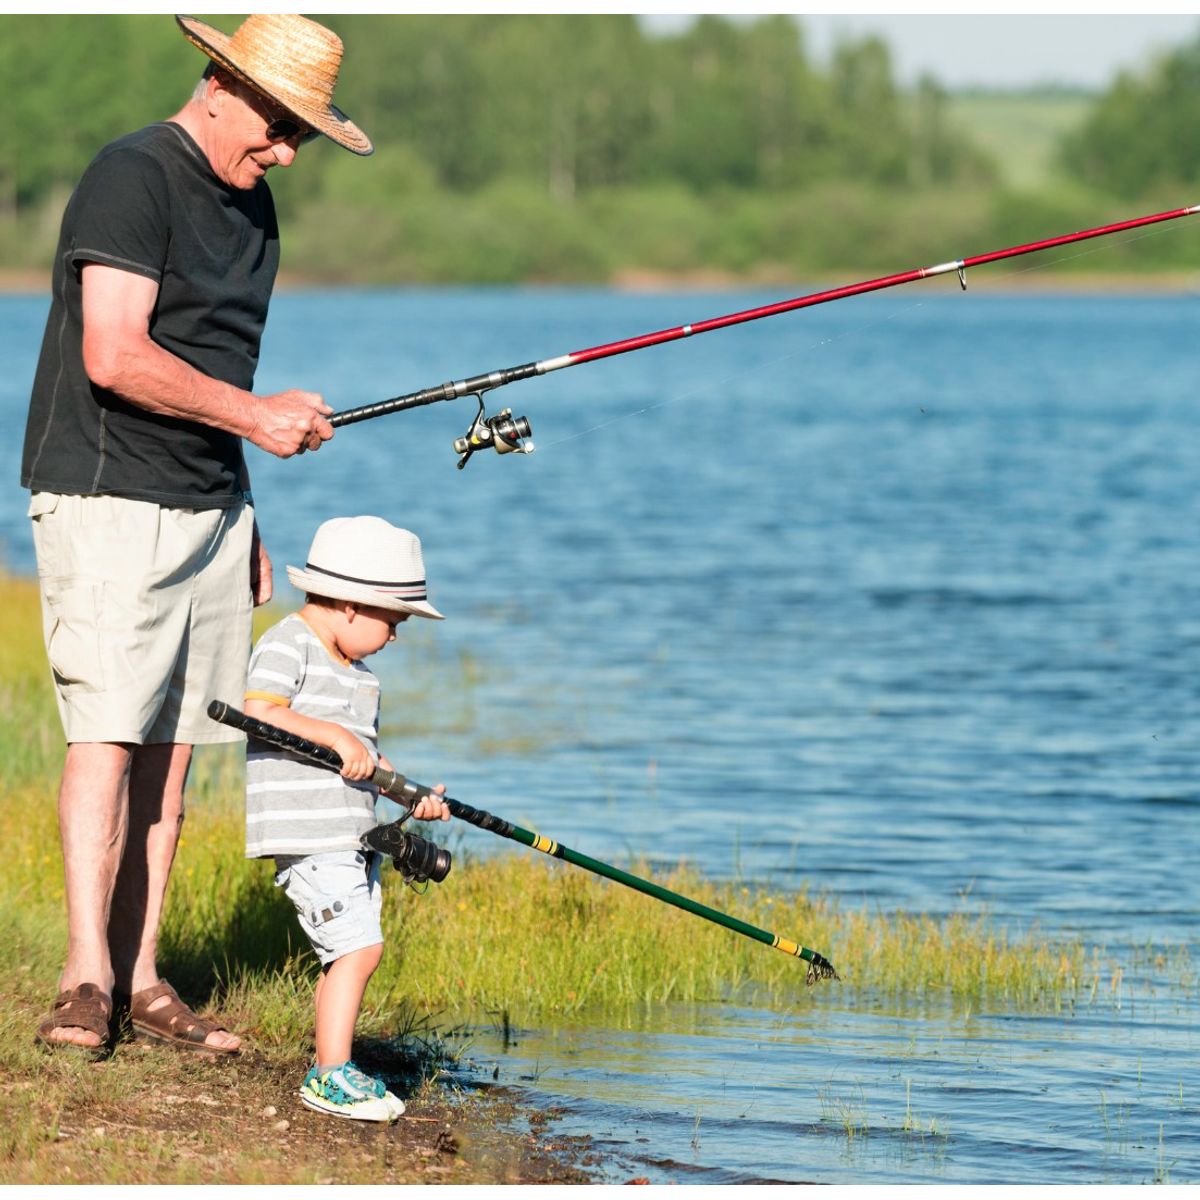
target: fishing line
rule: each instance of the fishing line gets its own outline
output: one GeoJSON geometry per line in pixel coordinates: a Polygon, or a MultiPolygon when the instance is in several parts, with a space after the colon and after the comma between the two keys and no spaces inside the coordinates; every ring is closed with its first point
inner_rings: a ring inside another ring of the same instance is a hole
{"type": "MultiPolygon", "coordinates": [[[[616,415],[542,445],[541,450],[547,450],[572,442],[623,421],[639,417],[678,402],[698,397],[721,388],[737,380],[755,376],[803,355],[812,354],[839,341],[859,336],[892,322],[927,305],[928,300],[914,300],[885,316],[877,317],[863,324],[823,338],[815,342],[765,360],[715,381],[710,380],[677,394],[628,412],[616,415]]],[[[1011,269],[994,277],[995,281],[1002,283],[1008,279],[1045,270],[1098,253],[1107,248],[1096,245],[1048,261],[1011,269]]],[[[1170,228],[1159,227],[1142,231],[1110,244],[1120,246],[1166,234],[1178,234],[1180,227],[1174,226],[1170,228]]]]}
{"type": "MultiPolygon", "coordinates": [[[[532,453],[530,421],[507,408],[489,417],[483,396],[500,387],[573,367],[737,325],[955,272],[965,291],[967,270],[1004,260],[1199,214],[1200,204],[1126,219],[1109,224],[868,279],[656,331],[453,380],[329,415],[329,425],[338,427],[439,402],[472,397],[479,408],[465,435],[452,442],[462,470],[476,451],[490,449],[501,455],[532,453]]],[[[766,366],[793,358],[804,351],[798,349],[778,356],[753,368],[760,373],[766,366]]],[[[643,408],[643,412],[685,397],[683,393],[643,408]]],[[[879,321],[866,323],[846,333],[861,333],[879,321]]],[[[906,309],[901,309],[884,320],[892,320],[906,309]]]]}
{"type": "Polygon", "coordinates": [[[624,414],[618,414],[589,427],[545,444],[544,449],[550,449],[593,433],[615,423],[643,415],[679,401],[703,395],[710,390],[719,388],[737,379],[756,375],[789,360],[822,348],[835,342],[885,323],[894,318],[888,317],[876,319],[859,328],[847,330],[824,338],[812,344],[761,362],[735,374],[731,374],[719,380],[707,382],[675,395],[624,414]]]}

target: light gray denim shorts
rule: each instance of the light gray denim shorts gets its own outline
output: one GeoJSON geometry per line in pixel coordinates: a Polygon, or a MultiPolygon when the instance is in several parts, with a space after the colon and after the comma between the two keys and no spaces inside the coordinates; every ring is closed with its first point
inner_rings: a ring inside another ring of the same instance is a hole
{"type": "Polygon", "coordinates": [[[382,943],[381,915],[380,856],[366,851],[341,850],[300,857],[282,856],[276,858],[275,884],[283,889],[295,906],[300,925],[322,964],[326,965],[357,950],[382,943]]]}

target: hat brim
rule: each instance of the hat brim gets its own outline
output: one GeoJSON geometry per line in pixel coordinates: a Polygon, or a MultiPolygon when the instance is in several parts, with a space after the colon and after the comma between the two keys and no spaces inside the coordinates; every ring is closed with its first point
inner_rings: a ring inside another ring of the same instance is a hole
{"type": "Polygon", "coordinates": [[[334,104],[318,108],[303,102],[300,98],[281,94],[279,88],[255,76],[240,63],[232,51],[230,36],[193,17],[176,15],[177,23],[187,39],[220,66],[258,91],[274,99],[303,122],[339,145],[362,157],[374,154],[374,147],[368,136],[334,104]]]}
{"type": "Polygon", "coordinates": [[[443,620],[444,615],[426,601],[403,600],[386,592],[361,584],[331,576],[322,572],[303,569],[288,565],[286,569],[289,580],[295,588],[303,592],[332,599],[346,601],[432,619],[443,620]]]}

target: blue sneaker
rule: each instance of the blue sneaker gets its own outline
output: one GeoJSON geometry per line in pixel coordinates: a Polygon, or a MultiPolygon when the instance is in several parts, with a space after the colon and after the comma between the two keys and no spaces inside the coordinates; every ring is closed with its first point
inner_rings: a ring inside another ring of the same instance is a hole
{"type": "Polygon", "coordinates": [[[391,1122],[399,1115],[383,1095],[377,1094],[371,1085],[379,1083],[362,1074],[352,1063],[348,1062],[319,1074],[316,1066],[310,1069],[301,1087],[300,1098],[306,1106],[328,1114],[351,1119],[381,1122],[391,1122]]]}
{"type": "Polygon", "coordinates": [[[352,1061],[348,1061],[342,1068],[351,1083],[380,1098],[384,1099],[397,1117],[404,1114],[405,1108],[403,1101],[388,1090],[382,1081],[368,1075],[359,1068],[352,1061]]]}

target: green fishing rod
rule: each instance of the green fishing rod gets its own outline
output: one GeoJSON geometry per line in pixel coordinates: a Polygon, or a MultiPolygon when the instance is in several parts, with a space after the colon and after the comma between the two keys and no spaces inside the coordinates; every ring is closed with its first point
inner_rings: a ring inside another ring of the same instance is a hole
{"type": "MultiPolygon", "coordinates": [[[[587,855],[447,796],[440,797],[453,816],[481,829],[516,842],[609,879],[807,962],[806,983],[840,978],[832,964],[820,953],[587,855]]],[[[383,794],[409,809],[404,817],[371,830],[361,839],[366,847],[392,857],[398,870],[408,880],[441,882],[450,871],[450,852],[401,828],[417,804],[433,791],[399,773],[378,766],[370,780],[383,794]]],[[[330,770],[340,771],[343,761],[336,752],[278,727],[256,719],[224,703],[213,700],[208,707],[209,718],[245,732],[248,737],[271,745],[330,770]]]]}

